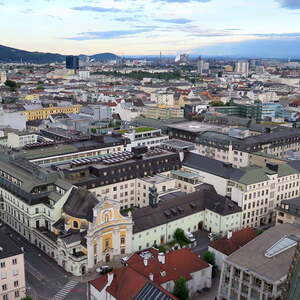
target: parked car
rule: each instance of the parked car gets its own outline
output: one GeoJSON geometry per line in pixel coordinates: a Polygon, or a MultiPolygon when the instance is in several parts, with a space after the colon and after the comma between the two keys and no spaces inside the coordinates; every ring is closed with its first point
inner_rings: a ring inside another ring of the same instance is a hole
{"type": "Polygon", "coordinates": [[[105,265],[103,266],[102,266],[96,269],[97,272],[101,274],[106,274],[112,271],[113,269],[112,267],[105,265]]]}
{"type": "Polygon", "coordinates": [[[217,235],[213,233],[209,233],[208,236],[209,240],[212,241],[216,240],[218,237],[217,235]]]}
{"type": "Polygon", "coordinates": [[[185,235],[192,243],[196,241],[195,237],[194,236],[191,232],[187,232],[186,230],[185,235]]]}

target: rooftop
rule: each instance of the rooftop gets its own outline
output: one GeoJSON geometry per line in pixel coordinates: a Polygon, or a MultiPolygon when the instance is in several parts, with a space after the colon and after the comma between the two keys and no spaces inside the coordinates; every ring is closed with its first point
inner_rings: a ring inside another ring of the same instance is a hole
{"type": "Polygon", "coordinates": [[[176,124],[169,125],[168,127],[170,128],[187,131],[194,133],[197,133],[209,130],[219,130],[223,128],[223,127],[200,122],[194,121],[190,121],[188,122],[184,122],[176,124]]]}
{"type": "Polygon", "coordinates": [[[288,235],[300,236],[300,226],[298,225],[286,223],[272,227],[261,234],[241,248],[229,256],[226,260],[250,272],[254,273],[270,282],[277,282],[286,276],[293,258],[295,250],[295,247],[289,248],[272,257],[267,257],[265,252],[269,249],[281,239],[288,235]]]}
{"type": "Polygon", "coordinates": [[[8,235],[3,233],[4,232],[0,232],[0,259],[5,259],[5,258],[21,254],[24,252],[9,238],[9,236],[8,235]]]}

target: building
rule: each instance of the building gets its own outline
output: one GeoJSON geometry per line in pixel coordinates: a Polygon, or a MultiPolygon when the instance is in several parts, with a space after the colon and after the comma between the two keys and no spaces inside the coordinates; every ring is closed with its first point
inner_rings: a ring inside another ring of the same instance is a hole
{"type": "Polygon", "coordinates": [[[239,61],[235,63],[235,72],[240,74],[245,77],[248,77],[249,73],[249,62],[247,61],[239,61]]]}
{"type": "Polygon", "coordinates": [[[281,201],[281,202],[276,208],[276,224],[291,223],[295,223],[300,224],[300,199],[298,196],[297,198],[286,200],[281,201]]]}
{"type": "Polygon", "coordinates": [[[55,114],[62,114],[60,113],[69,114],[79,114],[81,105],[70,105],[68,106],[51,106],[42,108],[32,109],[27,109],[27,106],[24,106],[25,110],[21,113],[25,116],[27,121],[38,120],[44,119],[42,120],[48,119],[50,115],[55,114]]]}
{"type": "Polygon", "coordinates": [[[208,251],[214,253],[215,257],[215,263],[221,271],[223,264],[224,260],[230,255],[256,237],[256,234],[254,230],[250,228],[245,228],[238,231],[232,232],[228,232],[227,235],[209,243],[208,247],[208,251]]]}
{"type": "Polygon", "coordinates": [[[26,128],[26,117],[23,113],[23,111],[19,112],[15,111],[5,111],[1,106],[0,109],[0,127],[7,127],[19,130],[25,130],[26,128]]]}
{"type": "Polygon", "coordinates": [[[101,276],[94,280],[88,282],[88,291],[87,300],[102,300],[111,299],[116,300],[120,299],[125,300],[129,300],[133,299],[140,300],[144,299],[151,300],[178,300],[178,298],[169,293],[164,289],[150,280],[129,267],[123,267],[103,276],[101,276]]]}
{"type": "Polygon", "coordinates": [[[78,56],[74,56],[70,55],[72,56],[66,56],[66,68],[69,69],[74,70],[78,70],[79,68],[79,58],[78,56]]]}
{"type": "Polygon", "coordinates": [[[207,183],[211,183],[219,194],[225,196],[229,197],[241,207],[243,211],[242,222],[242,227],[257,227],[266,224],[275,222],[275,207],[280,204],[282,200],[291,199],[297,197],[300,191],[299,186],[300,179],[299,168],[299,162],[297,161],[281,164],[276,164],[268,163],[266,167],[259,167],[255,166],[243,168],[233,168],[231,164],[225,163],[193,153],[186,153],[182,163],[182,170],[184,171],[197,173],[201,177],[201,181],[207,183]]]}
{"type": "Polygon", "coordinates": [[[172,107],[160,107],[156,106],[150,107],[151,106],[147,107],[144,107],[143,110],[142,115],[146,117],[144,118],[158,119],[162,119],[162,120],[166,119],[170,119],[183,118],[184,116],[184,110],[180,108],[172,107]]]}
{"type": "Polygon", "coordinates": [[[2,71],[1,69],[0,74],[0,84],[4,84],[6,82],[7,78],[7,76],[6,71],[2,71]]]}
{"type": "Polygon", "coordinates": [[[133,147],[142,146],[146,146],[149,148],[147,149],[152,149],[156,147],[161,145],[161,143],[166,141],[170,138],[166,135],[162,135],[161,131],[162,130],[149,127],[142,127],[138,128],[135,128],[131,130],[129,130],[129,132],[124,133],[124,137],[126,137],[129,141],[126,146],[126,150],[131,151],[133,147]]]}
{"type": "Polygon", "coordinates": [[[1,299],[6,300],[15,300],[20,299],[26,296],[25,274],[24,263],[24,254],[23,250],[16,245],[8,236],[7,234],[0,232],[0,257],[1,277],[1,281],[0,295],[1,299]]]}
{"type": "Polygon", "coordinates": [[[174,281],[182,277],[187,278],[187,285],[190,297],[198,290],[211,287],[211,280],[212,266],[205,262],[196,254],[192,253],[190,249],[182,249],[166,253],[159,253],[156,248],[151,248],[144,251],[132,255],[126,263],[125,267],[116,270],[106,275],[89,282],[88,287],[89,299],[129,299],[163,299],[167,300],[172,299],[178,299],[171,294],[174,288],[174,281]]]}
{"type": "Polygon", "coordinates": [[[188,232],[193,232],[202,228],[219,235],[225,235],[229,231],[235,231],[241,229],[241,208],[235,203],[229,199],[218,195],[213,187],[207,184],[203,184],[199,186],[197,191],[189,194],[179,195],[172,193],[161,198],[159,202],[154,201],[147,207],[140,208],[132,213],[132,217],[134,222],[133,231],[134,240],[133,241],[133,251],[139,251],[143,249],[148,248],[153,245],[159,245],[167,243],[173,240],[173,235],[178,227],[188,232]]]}
{"type": "Polygon", "coordinates": [[[233,299],[287,299],[282,298],[289,269],[295,254],[296,246],[300,239],[300,227],[293,224],[282,224],[271,228],[261,234],[228,257],[224,262],[221,274],[218,296],[218,300],[233,299]]]}
{"type": "Polygon", "coordinates": [[[21,131],[19,132],[8,132],[7,135],[7,146],[13,148],[23,148],[25,145],[30,144],[37,143],[38,139],[38,135],[35,133],[25,131],[21,131]]]}

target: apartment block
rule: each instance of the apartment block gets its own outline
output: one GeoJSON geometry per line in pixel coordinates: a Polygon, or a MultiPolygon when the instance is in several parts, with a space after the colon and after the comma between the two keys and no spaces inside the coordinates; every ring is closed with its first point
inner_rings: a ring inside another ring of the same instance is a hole
{"type": "Polygon", "coordinates": [[[0,298],[4,300],[15,300],[20,299],[26,296],[25,274],[24,265],[24,254],[21,248],[20,248],[4,233],[0,232],[0,271],[1,275],[0,284],[0,298]]]}

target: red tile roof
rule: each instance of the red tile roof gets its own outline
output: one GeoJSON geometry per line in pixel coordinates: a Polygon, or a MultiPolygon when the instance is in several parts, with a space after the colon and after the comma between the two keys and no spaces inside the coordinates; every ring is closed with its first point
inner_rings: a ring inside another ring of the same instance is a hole
{"type": "Polygon", "coordinates": [[[209,242],[209,246],[228,256],[243,246],[256,237],[256,235],[255,231],[251,228],[246,228],[239,231],[233,232],[232,237],[228,240],[226,236],[210,243],[209,242]]]}
{"type": "Polygon", "coordinates": [[[165,262],[163,265],[158,259],[158,250],[153,248],[146,250],[152,252],[152,258],[149,259],[146,267],[141,256],[137,253],[132,256],[127,262],[128,266],[135,270],[139,273],[144,275],[145,277],[149,278],[149,274],[153,274],[153,279],[155,283],[160,284],[170,281],[176,280],[183,276],[188,280],[192,278],[190,274],[195,272],[209,267],[209,264],[203,260],[196,254],[191,251],[192,250],[186,248],[170,252],[165,254],[165,262]]]}
{"type": "MultiPolygon", "coordinates": [[[[119,300],[132,300],[144,287],[147,283],[151,283],[159,289],[164,293],[173,299],[178,300],[177,298],[164,289],[137,272],[128,266],[117,269],[112,272],[114,276],[110,286],[108,286],[105,290],[115,298],[119,300]]],[[[99,291],[103,290],[108,282],[108,274],[107,274],[89,282],[92,285],[99,291]]]]}

